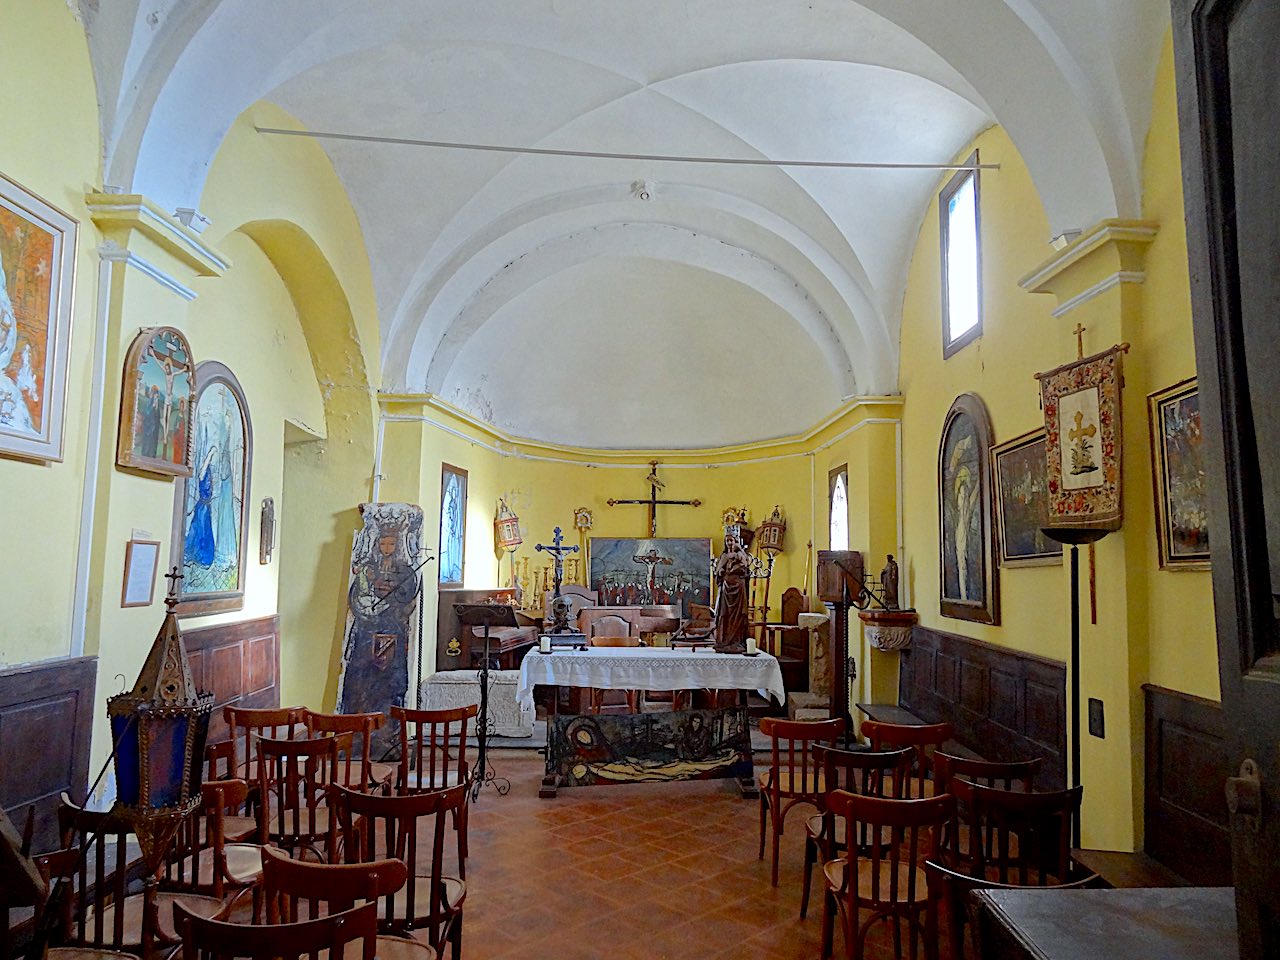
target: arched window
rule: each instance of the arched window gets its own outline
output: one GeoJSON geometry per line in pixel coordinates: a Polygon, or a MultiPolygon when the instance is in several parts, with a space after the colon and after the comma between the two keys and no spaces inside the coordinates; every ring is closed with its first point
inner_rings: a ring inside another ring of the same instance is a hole
{"type": "Polygon", "coordinates": [[[849,550],[849,517],[847,479],[847,464],[830,471],[830,550],[849,550]]]}

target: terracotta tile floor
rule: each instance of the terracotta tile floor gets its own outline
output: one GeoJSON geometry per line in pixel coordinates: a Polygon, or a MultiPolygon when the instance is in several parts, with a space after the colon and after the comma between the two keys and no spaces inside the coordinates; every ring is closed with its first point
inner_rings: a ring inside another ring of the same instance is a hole
{"type": "MultiPolygon", "coordinates": [[[[758,860],[758,804],[742,800],[732,780],[564,789],[554,801],[537,799],[543,759],[534,751],[511,751],[491,753],[496,773],[511,780],[511,792],[502,797],[486,786],[471,811],[463,954],[467,960],[619,960],[642,957],[648,960],[727,960],[768,958],[816,960],[820,953],[821,898],[815,895],[807,921],[798,920],[803,854],[801,809],[793,812],[782,840],[779,887],[770,886],[768,860],[758,860]]],[[[878,923],[868,943],[867,960],[893,957],[887,926],[878,923]]],[[[844,947],[837,931],[837,956],[844,947]]]]}

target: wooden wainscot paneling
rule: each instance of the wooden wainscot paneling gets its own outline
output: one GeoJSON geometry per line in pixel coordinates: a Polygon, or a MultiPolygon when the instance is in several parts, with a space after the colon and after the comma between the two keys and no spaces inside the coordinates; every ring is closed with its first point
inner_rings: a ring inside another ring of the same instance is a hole
{"type": "Polygon", "coordinates": [[[1219,703],[1147,683],[1145,687],[1145,852],[1196,886],[1219,886],[1232,884],[1230,841],[1224,783],[1233,773],[1228,759],[1223,714],[1219,703]]]}
{"type": "Polygon", "coordinates": [[[35,805],[36,817],[32,849],[40,853],[58,848],[59,842],[56,816],[60,792],[67,791],[74,799],[83,800],[87,789],[90,738],[95,704],[96,657],[83,657],[58,660],[0,671],[0,803],[20,831],[25,825],[29,807],[35,805]]]}
{"type": "Polygon", "coordinates": [[[927,722],[951,722],[958,741],[987,759],[1002,761],[1041,756],[1045,761],[1036,785],[1043,789],[1063,789],[1066,784],[1066,668],[1064,663],[917,625],[913,630],[911,647],[902,651],[899,704],[927,722]]]}
{"type": "Polygon", "coordinates": [[[210,722],[209,743],[228,739],[228,733],[221,709],[228,704],[249,707],[280,707],[279,678],[279,619],[273,616],[258,619],[185,630],[184,641],[197,689],[215,693],[215,708],[210,722]]]}

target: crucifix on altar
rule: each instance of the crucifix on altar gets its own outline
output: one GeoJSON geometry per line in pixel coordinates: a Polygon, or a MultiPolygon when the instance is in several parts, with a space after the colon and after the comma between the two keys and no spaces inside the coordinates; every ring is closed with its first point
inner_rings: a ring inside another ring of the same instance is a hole
{"type": "Polygon", "coordinates": [[[563,580],[563,573],[564,555],[570,553],[577,553],[579,549],[578,545],[563,546],[563,537],[561,527],[554,527],[553,546],[548,546],[540,543],[535,546],[535,550],[540,552],[544,551],[552,555],[554,566],[554,598],[560,597],[563,580]]]}
{"type": "MultiPolygon", "coordinates": [[[[698,499],[688,500],[659,499],[659,491],[665,487],[665,483],[658,478],[657,473],[658,461],[650,461],[651,472],[646,478],[651,487],[650,499],[610,499],[606,501],[609,506],[620,505],[646,505],[648,509],[648,536],[657,538],[657,520],[656,507],[660,505],[685,505],[695,507],[701,506],[702,501],[698,499]]],[[[650,566],[650,575],[654,570],[650,566]]]]}

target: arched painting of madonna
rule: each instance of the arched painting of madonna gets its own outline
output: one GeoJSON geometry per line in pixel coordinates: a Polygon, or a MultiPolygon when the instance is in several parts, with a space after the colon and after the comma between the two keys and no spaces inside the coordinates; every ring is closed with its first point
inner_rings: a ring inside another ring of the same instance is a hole
{"type": "Polygon", "coordinates": [[[243,391],[230,369],[217,362],[199,363],[196,373],[197,390],[192,421],[192,475],[183,482],[177,494],[172,561],[180,568],[178,614],[188,616],[243,608],[247,526],[246,507],[252,456],[252,433],[243,391]]]}

